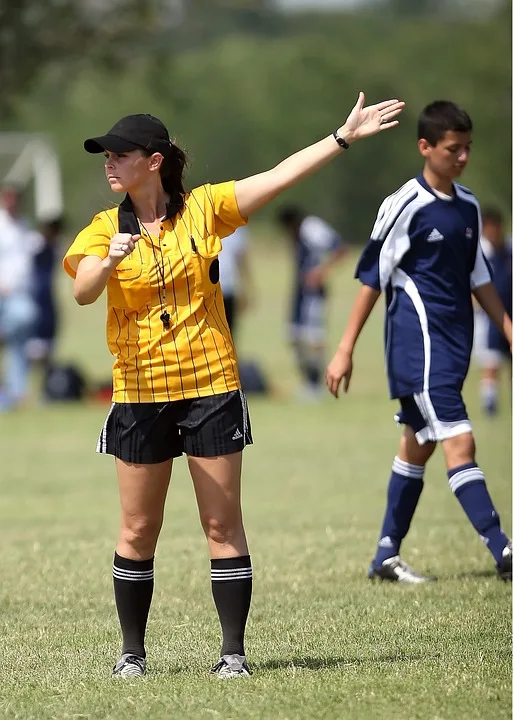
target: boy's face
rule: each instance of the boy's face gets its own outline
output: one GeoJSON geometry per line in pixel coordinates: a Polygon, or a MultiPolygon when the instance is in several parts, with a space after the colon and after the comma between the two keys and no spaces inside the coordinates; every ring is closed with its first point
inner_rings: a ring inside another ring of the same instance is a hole
{"type": "Polygon", "coordinates": [[[425,160],[425,167],[437,176],[449,180],[459,177],[465,168],[468,162],[471,149],[472,136],[472,132],[464,132],[446,131],[443,137],[439,140],[435,146],[431,145],[427,140],[422,138],[418,142],[418,147],[421,154],[425,160]]]}

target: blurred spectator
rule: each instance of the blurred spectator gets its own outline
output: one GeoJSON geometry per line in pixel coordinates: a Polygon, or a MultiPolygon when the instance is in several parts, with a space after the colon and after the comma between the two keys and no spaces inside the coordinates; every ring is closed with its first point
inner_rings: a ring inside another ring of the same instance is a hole
{"type": "Polygon", "coordinates": [[[0,393],[0,412],[16,406],[24,399],[27,391],[28,373],[28,361],[26,353],[26,344],[31,334],[36,316],[36,308],[31,292],[32,253],[30,236],[31,231],[27,224],[20,216],[21,191],[11,187],[4,187],[0,192],[0,341],[3,346],[3,381],[0,393]]]}
{"type": "Polygon", "coordinates": [[[31,361],[40,363],[46,368],[51,364],[52,360],[58,324],[58,318],[54,290],[54,279],[56,263],[60,264],[60,257],[58,257],[58,245],[63,227],[63,218],[54,218],[54,219],[43,222],[38,233],[33,233],[34,240],[33,253],[33,278],[32,293],[37,309],[37,321],[34,326],[32,335],[27,345],[28,356],[31,361]]]}
{"type": "MultiPolygon", "coordinates": [[[[480,306],[475,313],[475,356],[481,368],[480,393],[482,409],[487,415],[495,415],[498,411],[498,392],[500,368],[504,362],[511,363],[511,352],[507,342],[480,306]]],[[[502,214],[497,208],[491,207],[482,209],[482,249],[492,269],[493,282],[510,317],[512,317],[512,248],[506,241],[502,214]]]]}
{"type": "Polygon", "coordinates": [[[236,229],[234,233],[224,240],[222,250],[219,255],[220,275],[220,282],[223,294],[226,317],[232,335],[234,340],[240,312],[247,309],[252,293],[252,281],[249,264],[248,251],[248,230],[245,225],[236,229]]]}
{"type": "Polygon", "coordinates": [[[297,362],[304,384],[300,394],[303,400],[317,399],[323,390],[326,320],[327,282],[329,270],[347,254],[348,248],[336,230],[319,217],[305,214],[299,207],[283,207],[279,212],[278,220],[292,238],[294,245],[295,270],[290,323],[290,339],[295,352],[297,362]]]}

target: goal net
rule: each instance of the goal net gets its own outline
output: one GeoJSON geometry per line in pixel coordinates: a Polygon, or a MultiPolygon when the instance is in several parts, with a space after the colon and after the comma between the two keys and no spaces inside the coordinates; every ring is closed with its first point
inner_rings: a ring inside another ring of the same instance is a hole
{"type": "Polygon", "coordinates": [[[31,190],[33,199],[33,213],[36,220],[42,222],[61,217],[63,210],[62,188],[60,163],[56,152],[50,140],[43,135],[27,133],[9,132],[0,132],[0,185],[31,190]]]}

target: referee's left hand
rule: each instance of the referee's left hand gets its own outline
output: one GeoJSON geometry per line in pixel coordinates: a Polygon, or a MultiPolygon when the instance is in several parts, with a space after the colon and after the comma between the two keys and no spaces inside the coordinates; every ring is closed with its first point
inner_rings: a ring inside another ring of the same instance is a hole
{"type": "Polygon", "coordinates": [[[391,99],[364,108],[365,98],[364,92],[360,92],[357,102],[348,117],[344,125],[338,129],[338,134],[350,143],[356,140],[371,136],[380,132],[397,126],[400,123],[395,119],[403,110],[405,103],[396,99],[391,99]]]}

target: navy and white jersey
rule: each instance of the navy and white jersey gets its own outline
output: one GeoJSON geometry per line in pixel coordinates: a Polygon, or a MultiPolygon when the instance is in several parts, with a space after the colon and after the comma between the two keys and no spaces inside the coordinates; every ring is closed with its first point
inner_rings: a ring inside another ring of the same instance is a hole
{"type": "MultiPolygon", "coordinates": [[[[303,276],[310,270],[320,265],[330,253],[343,246],[344,242],[338,232],[319,217],[310,215],[304,218],[295,237],[296,262],[295,275],[296,284],[298,289],[303,288],[303,276]]],[[[320,288],[316,294],[325,295],[325,288],[320,288]]]]}
{"type": "Polygon", "coordinates": [[[364,284],[386,293],[386,312],[385,335],[386,359],[391,398],[400,398],[441,386],[462,386],[468,370],[473,340],[473,315],[471,291],[491,281],[491,273],[480,246],[481,224],[479,204],[472,192],[455,182],[453,198],[433,191],[421,175],[409,181],[382,203],[370,239],[359,260],[355,276],[364,284]]]}

